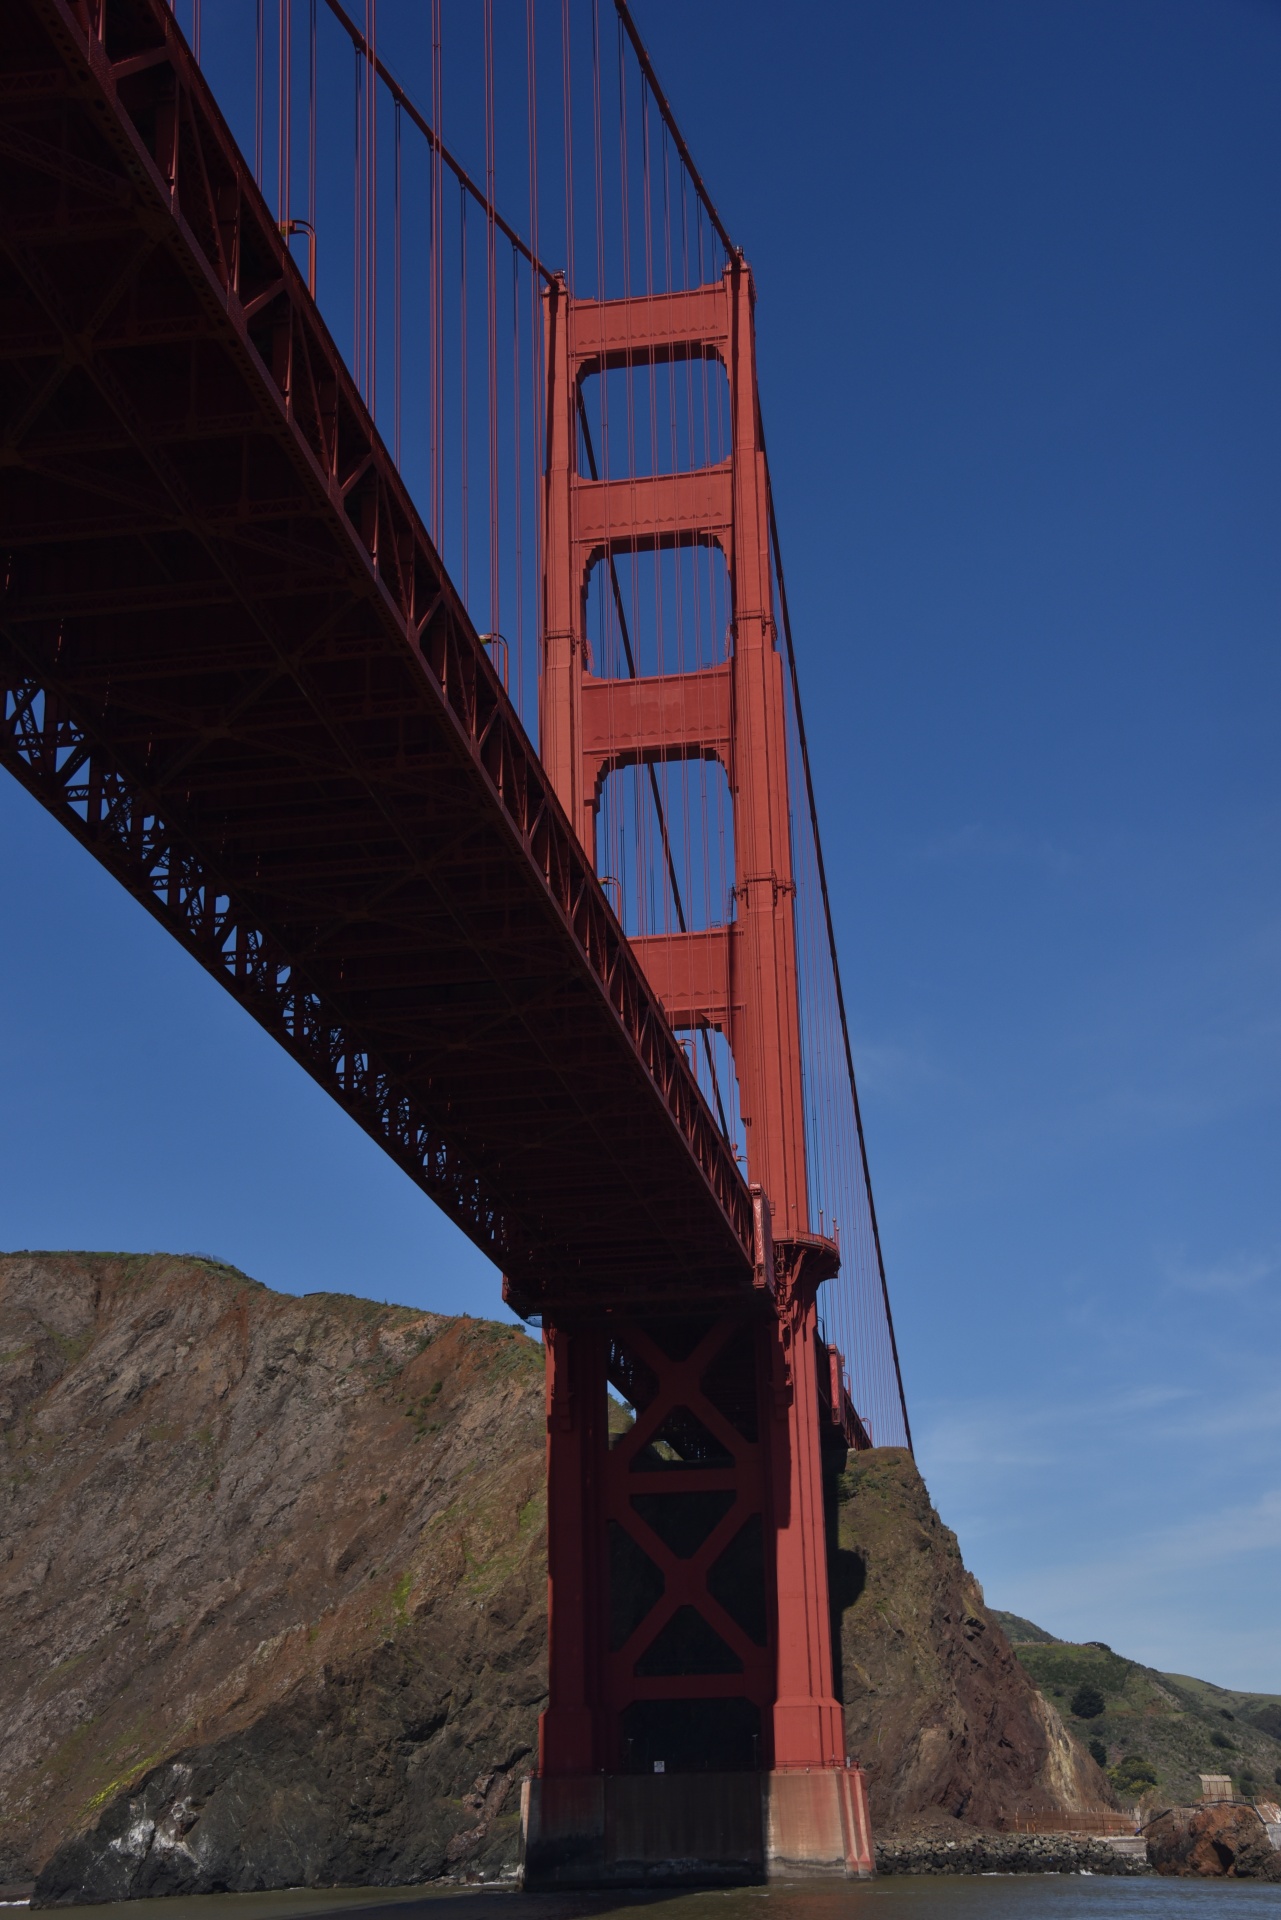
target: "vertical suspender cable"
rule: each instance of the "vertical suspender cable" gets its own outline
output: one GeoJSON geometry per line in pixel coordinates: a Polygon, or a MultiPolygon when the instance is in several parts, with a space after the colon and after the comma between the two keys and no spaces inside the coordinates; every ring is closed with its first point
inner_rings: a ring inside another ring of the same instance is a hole
{"type": "Polygon", "coordinates": [[[277,163],[276,204],[277,220],[283,226],[287,226],[289,215],[285,178],[288,113],[288,83],[289,79],[286,40],[288,17],[288,0],[277,0],[277,163]]]}
{"type": "Polygon", "coordinates": [[[308,220],[312,234],[313,279],[318,241],[316,235],[316,148],[317,112],[317,0],[309,0],[309,70],[308,93],[308,220]]]}
{"type": "Polygon", "coordinates": [[[254,155],[255,181],[261,189],[262,183],[264,95],[264,29],[263,0],[256,0],[255,101],[255,122],[254,155]]]}
{"type": "Polygon", "coordinates": [[[363,393],[362,362],[362,272],[363,250],[362,234],[364,199],[363,187],[362,106],[362,50],[358,45],[354,49],[354,150],[353,201],[353,333],[352,370],[363,393]]]}
{"type": "Polygon", "coordinates": [[[621,23],[631,43],[642,72],[648,82],[659,110],[670,132],[697,196],[706,212],[710,222],[727,255],[733,257],[737,251],[717,213],[665,95],[625,0],[613,0],[621,23]]]}
{"type": "Polygon", "coordinates": [[[398,469],[401,464],[402,401],[402,121],[400,102],[396,100],[394,110],[394,177],[393,188],[394,210],[393,243],[393,433],[394,457],[398,469]]]}
{"type": "Polygon", "coordinates": [[[563,121],[564,137],[566,228],[565,236],[567,285],[571,298],[576,290],[574,251],[574,207],[573,174],[572,68],[570,0],[562,0],[563,121]]]}
{"type": "MultiPolygon", "coordinates": [[[[542,294],[537,274],[530,272],[531,468],[534,488],[534,561],[533,574],[536,590],[533,604],[535,657],[539,659],[542,619],[541,583],[542,573],[542,516],[539,489],[543,466],[542,412],[545,398],[543,365],[540,353],[542,294]]],[[[527,0],[526,13],[530,218],[530,241],[535,258],[539,256],[539,170],[537,100],[537,51],[534,0],[527,0]]],[[[520,683],[523,694],[523,667],[520,683]]]]}
{"type": "MultiPolygon", "coordinates": [[[[440,153],[433,147],[430,157],[431,213],[430,299],[431,307],[431,397],[430,430],[432,466],[431,500],[433,538],[438,551],[443,553],[445,530],[444,499],[444,381],[443,216],[443,163],[440,153]]],[[[443,137],[442,118],[443,105],[441,0],[432,0],[431,13],[432,51],[432,119],[438,139],[443,137]]]]}
{"type": "Polygon", "coordinates": [[[462,591],[464,604],[470,611],[469,578],[468,412],[467,269],[466,228],[467,198],[460,182],[460,477],[461,481],[462,591]]]}
{"type": "MultiPolygon", "coordinates": [[[[465,193],[493,216],[496,227],[545,281],[550,282],[557,276],[534,255],[522,235],[505,220],[496,206],[491,207],[484,192],[443,142],[439,130],[440,114],[434,127],[377,55],[375,48],[361,31],[340,0],[323,0],[326,8],[340,24],[358,54],[369,60],[374,73],[406,115],[426,138],[432,150],[453,175],[465,193]]],[[[439,46],[438,28],[435,43],[439,46]]]]}
{"type": "Polygon", "coordinates": [[[516,703],[519,711],[523,704],[524,572],[522,538],[523,522],[521,499],[522,492],[520,338],[519,315],[519,257],[513,247],[511,251],[512,335],[513,504],[514,515],[516,638],[516,703]]]}
{"type": "Polygon", "coordinates": [[[498,420],[497,300],[496,231],[494,219],[495,171],[493,0],[483,0],[485,145],[486,149],[487,328],[489,532],[489,630],[496,635],[500,628],[498,420]]]}
{"type": "Polygon", "coordinates": [[[366,399],[371,415],[376,411],[377,320],[377,89],[378,83],[376,41],[377,19],[377,0],[366,0],[366,36],[369,52],[365,65],[366,87],[365,143],[366,149],[365,185],[367,206],[365,234],[366,248],[366,308],[365,343],[367,374],[366,399]]]}
{"type": "MultiPolygon", "coordinates": [[[[593,0],[592,6],[594,182],[597,299],[603,301],[607,296],[604,229],[603,141],[601,85],[599,0],[593,0]]],[[[609,452],[607,438],[603,442],[602,457],[605,476],[609,474],[609,452]]],[[[602,385],[602,422],[605,414],[604,389],[602,385]]]]}
{"type": "Polygon", "coordinates": [[[682,268],[682,286],[687,289],[690,285],[690,255],[689,238],[688,177],[682,162],[679,171],[681,198],[682,268]]]}
{"type": "Polygon", "coordinates": [[[293,0],[284,0],[285,12],[285,51],[284,55],[285,83],[284,198],[283,217],[287,220],[292,219],[292,75],[293,67],[292,44],[292,18],[293,0]]]}

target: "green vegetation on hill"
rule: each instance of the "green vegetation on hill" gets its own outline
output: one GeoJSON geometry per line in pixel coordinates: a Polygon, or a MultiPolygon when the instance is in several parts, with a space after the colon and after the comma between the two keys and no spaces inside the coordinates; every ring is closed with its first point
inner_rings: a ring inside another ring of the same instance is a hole
{"type": "Polygon", "coordinates": [[[1234,1717],[1244,1721],[1272,1736],[1274,1740],[1281,1742],[1281,1696],[1253,1693],[1244,1693],[1219,1687],[1212,1683],[1188,1676],[1169,1674],[1164,1677],[1174,1685],[1192,1695],[1207,1710],[1225,1718],[1225,1709],[1234,1717]]]}
{"type": "Polygon", "coordinates": [[[995,1609],[989,1609],[991,1616],[999,1625],[1013,1645],[1026,1644],[1058,1644],[1054,1636],[1046,1632],[1030,1621],[1016,1614],[995,1609]]]}
{"type": "Polygon", "coordinates": [[[1101,1642],[1078,1644],[1060,1641],[1015,1615],[997,1614],[1019,1659],[1040,1690],[1107,1771],[1121,1800],[1185,1804],[1199,1798],[1201,1773],[1227,1774],[1242,1799],[1276,1798],[1281,1779],[1281,1696],[1240,1693],[1186,1676],[1162,1673],[1119,1655],[1101,1642]]]}

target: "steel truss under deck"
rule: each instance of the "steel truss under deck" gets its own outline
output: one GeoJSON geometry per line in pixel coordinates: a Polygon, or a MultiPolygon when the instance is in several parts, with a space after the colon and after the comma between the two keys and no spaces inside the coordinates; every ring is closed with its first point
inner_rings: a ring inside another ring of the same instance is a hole
{"type": "Polygon", "coordinates": [[[667,1022],[204,82],[161,0],[111,0],[103,40],[98,0],[12,0],[0,53],[0,416],[0,758],[509,1275],[521,1300],[664,1297],[696,1280],[701,1299],[752,1287],[752,1208],[747,1189],[667,1022]]]}

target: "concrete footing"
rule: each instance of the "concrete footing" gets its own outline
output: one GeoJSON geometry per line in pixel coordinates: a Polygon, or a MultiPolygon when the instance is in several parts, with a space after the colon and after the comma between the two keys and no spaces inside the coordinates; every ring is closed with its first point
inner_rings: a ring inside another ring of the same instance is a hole
{"type": "Polygon", "coordinates": [[[800,1771],[643,1775],[538,1776],[524,1783],[521,1812],[523,1873],[527,1887],[732,1884],[821,1876],[860,1878],[873,1874],[874,1859],[864,1775],[859,1767],[800,1771]]]}

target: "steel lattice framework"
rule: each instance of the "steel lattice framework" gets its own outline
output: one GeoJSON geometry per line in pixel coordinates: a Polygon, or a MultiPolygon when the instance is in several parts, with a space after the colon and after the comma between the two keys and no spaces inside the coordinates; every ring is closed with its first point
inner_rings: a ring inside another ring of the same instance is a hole
{"type": "Polygon", "coordinates": [[[90,0],[13,0],[0,52],[3,243],[0,250],[0,399],[7,428],[0,478],[3,584],[0,612],[0,758],[508,1274],[522,1301],[624,1285],[658,1297],[696,1276],[702,1298],[752,1285],[752,1211],[747,1189],[674,1036],[198,70],[159,0],[90,0]]]}

